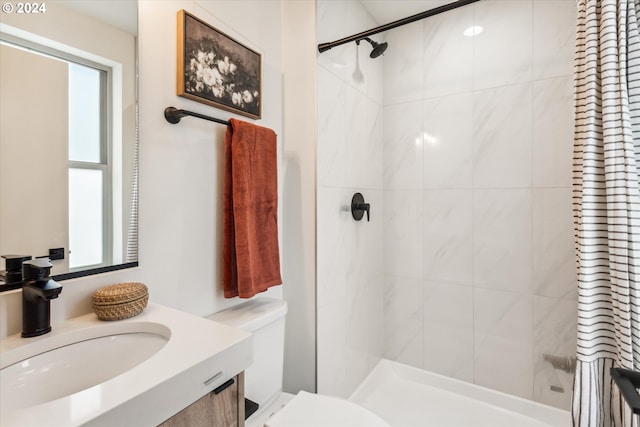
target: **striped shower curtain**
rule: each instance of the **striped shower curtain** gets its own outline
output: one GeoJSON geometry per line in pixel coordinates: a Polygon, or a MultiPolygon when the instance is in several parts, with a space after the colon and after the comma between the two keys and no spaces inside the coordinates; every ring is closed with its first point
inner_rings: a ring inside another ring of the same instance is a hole
{"type": "MultiPolygon", "coordinates": [[[[131,188],[130,205],[128,221],[128,228],[126,246],[125,262],[128,263],[138,261],[138,242],[139,216],[138,212],[139,202],[139,195],[138,191],[139,183],[139,133],[138,126],[136,126],[135,139],[135,144],[133,156],[133,166],[131,188]]],[[[139,123],[139,110],[137,104],[135,112],[136,118],[136,123],[139,123]]]]}
{"type": "Polygon", "coordinates": [[[609,370],[612,366],[640,370],[640,198],[637,167],[640,163],[640,39],[638,31],[640,0],[578,0],[578,16],[575,70],[575,120],[573,186],[573,204],[578,286],[578,327],[577,360],[572,412],[575,426],[638,426],[638,416],[633,415],[610,376],[609,370]]]}

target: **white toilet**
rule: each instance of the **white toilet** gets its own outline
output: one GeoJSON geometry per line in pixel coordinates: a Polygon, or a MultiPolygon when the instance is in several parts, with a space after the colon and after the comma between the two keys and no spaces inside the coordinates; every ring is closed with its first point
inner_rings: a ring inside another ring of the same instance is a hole
{"type": "Polygon", "coordinates": [[[245,372],[245,397],[259,404],[259,410],[246,420],[246,427],[390,427],[387,423],[371,412],[345,399],[309,393],[302,391],[295,396],[282,391],[284,348],[285,318],[288,304],[284,301],[262,297],[257,297],[206,318],[251,332],[253,336],[253,363],[245,372]]]}

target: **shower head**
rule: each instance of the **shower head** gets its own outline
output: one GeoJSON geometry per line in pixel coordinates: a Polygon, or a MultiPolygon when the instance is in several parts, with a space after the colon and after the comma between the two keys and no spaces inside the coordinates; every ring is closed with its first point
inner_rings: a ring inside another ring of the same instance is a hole
{"type": "Polygon", "coordinates": [[[379,43],[373,40],[368,37],[364,37],[364,38],[357,40],[356,39],[356,44],[359,45],[361,40],[365,40],[367,41],[372,45],[373,49],[369,56],[372,58],[376,58],[381,55],[385,52],[388,46],[388,42],[379,43]]]}

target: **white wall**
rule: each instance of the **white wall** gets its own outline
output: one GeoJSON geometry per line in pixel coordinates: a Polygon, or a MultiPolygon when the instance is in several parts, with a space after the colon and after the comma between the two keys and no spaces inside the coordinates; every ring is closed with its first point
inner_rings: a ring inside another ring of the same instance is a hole
{"type": "MultiPolygon", "coordinates": [[[[222,295],[220,263],[222,218],[221,214],[222,154],[225,126],[187,117],[178,126],[167,123],[163,116],[164,107],[173,106],[227,119],[230,113],[177,97],[175,93],[176,53],[176,12],[185,9],[262,54],[263,66],[262,120],[256,123],[276,130],[279,144],[279,161],[281,261],[284,285],[272,288],[263,295],[282,299],[284,290],[290,309],[285,374],[286,390],[315,389],[315,227],[314,207],[315,121],[314,106],[315,42],[312,23],[315,19],[313,2],[249,1],[158,1],[142,0],[139,11],[140,122],[140,217],[139,268],[131,269],[66,281],[60,298],[52,302],[52,323],[91,312],[91,294],[101,286],[128,281],[142,281],[150,288],[150,300],[199,315],[207,315],[237,303],[239,299],[224,299],[222,295]]],[[[0,293],[0,337],[19,332],[21,328],[21,291],[0,293]]]]}
{"type": "MultiPolygon", "coordinates": [[[[353,42],[318,55],[317,82],[318,148],[317,251],[318,287],[317,292],[318,352],[318,392],[348,397],[382,356],[382,221],[383,217],[382,188],[382,57],[370,59],[371,46],[365,42],[358,49],[353,42]],[[350,208],[352,195],[360,191],[371,206],[371,221],[356,222],[351,215],[350,208]]],[[[317,4],[318,24],[318,42],[332,41],[377,25],[358,1],[319,0],[317,4]]]]}
{"type": "MultiPolygon", "coordinates": [[[[180,124],[172,125],[164,120],[163,111],[165,107],[174,106],[226,119],[232,114],[175,96],[176,62],[176,12],[183,8],[262,54],[263,66],[262,100],[262,118],[258,123],[274,130],[279,136],[279,159],[282,152],[282,97],[281,32],[272,30],[281,26],[280,2],[242,1],[189,2],[183,1],[141,1],[140,6],[139,50],[140,72],[140,255],[140,275],[150,288],[151,297],[154,301],[200,315],[210,314],[236,302],[223,299],[221,285],[222,191],[222,155],[225,126],[193,118],[184,118],[180,124]]],[[[282,294],[282,287],[275,287],[266,294],[280,298],[282,294]]],[[[279,184],[282,189],[282,175],[279,167],[279,184]]]]}
{"type": "Polygon", "coordinates": [[[283,197],[283,217],[284,229],[283,250],[284,254],[283,279],[288,286],[283,287],[284,298],[288,301],[289,312],[286,332],[284,382],[284,390],[294,392],[301,390],[316,391],[316,219],[315,215],[316,199],[316,104],[315,83],[316,79],[315,2],[311,0],[283,1],[283,58],[284,92],[283,197]]]}
{"type": "MultiPolygon", "coordinates": [[[[238,302],[222,298],[220,265],[221,231],[221,180],[222,144],[225,127],[193,118],[185,118],[179,125],[171,125],[163,119],[163,109],[168,106],[185,108],[226,119],[232,114],[175,96],[176,48],[176,12],[184,8],[263,54],[263,118],[258,124],[275,129],[282,144],[282,101],[281,32],[273,30],[281,25],[280,2],[255,1],[251,2],[227,1],[204,2],[182,1],[140,1],[139,33],[140,101],[140,239],[139,268],[66,281],[60,298],[52,302],[52,323],[91,311],[90,294],[101,286],[126,281],[142,281],[149,287],[151,300],[199,315],[206,315],[238,302]]],[[[21,327],[20,291],[0,293],[0,336],[19,332],[21,327]]],[[[282,296],[282,287],[277,287],[267,293],[278,298],[282,296]]]]}
{"type": "Polygon", "coordinates": [[[568,410],[572,387],[571,376],[551,369],[543,358],[543,352],[567,357],[575,354],[576,326],[576,298],[571,211],[572,67],[576,14],[574,1],[483,1],[388,32],[384,74],[384,272],[384,357],[568,410]],[[474,24],[485,29],[476,37],[464,37],[463,31],[474,24]],[[564,386],[564,394],[551,391],[550,384],[564,386]]]}

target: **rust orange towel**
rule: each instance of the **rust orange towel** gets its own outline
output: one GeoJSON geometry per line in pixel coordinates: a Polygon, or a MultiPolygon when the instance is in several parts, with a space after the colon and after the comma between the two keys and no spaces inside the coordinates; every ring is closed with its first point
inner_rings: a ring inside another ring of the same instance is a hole
{"type": "Polygon", "coordinates": [[[229,298],[237,296],[241,298],[249,298],[274,286],[282,283],[280,271],[277,216],[277,150],[276,135],[273,130],[231,118],[225,137],[224,152],[223,204],[223,281],[224,297],[229,298]]]}

